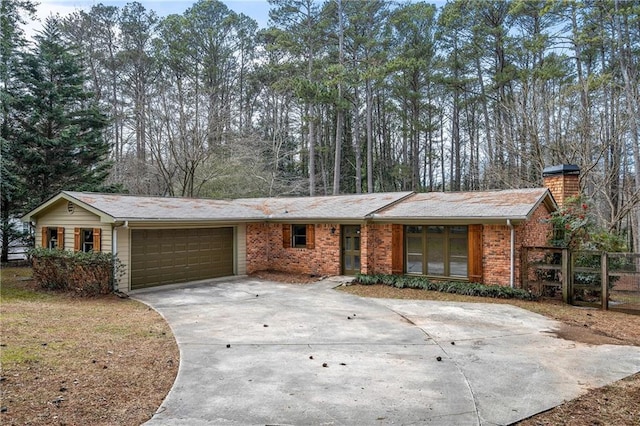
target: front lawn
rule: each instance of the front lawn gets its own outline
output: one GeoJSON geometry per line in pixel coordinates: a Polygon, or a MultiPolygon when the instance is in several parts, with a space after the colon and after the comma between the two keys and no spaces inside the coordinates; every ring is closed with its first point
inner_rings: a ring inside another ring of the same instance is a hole
{"type": "Polygon", "coordinates": [[[174,382],[179,362],[179,352],[170,328],[159,314],[139,302],[110,295],[91,298],[79,298],[60,293],[48,292],[36,288],[32,281],[30,268],[7,267],[1,270],[0,305],[0,354],[1,424],[60,425],[138,425],[149,419],[158,408],[174,382]]]}

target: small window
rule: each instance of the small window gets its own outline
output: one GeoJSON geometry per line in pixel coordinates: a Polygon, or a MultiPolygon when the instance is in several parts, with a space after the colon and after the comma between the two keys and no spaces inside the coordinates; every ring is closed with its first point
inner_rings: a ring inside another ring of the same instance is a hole
{"type": "Polygon", "coordinates": [[[81,234],[81,250],[84,252],[88,252],[93,251],[94,247],[94,238],[93,229],[82,229],[81,234]]]}
{"type": "Polygon", "coordinates": [[[307,248],[307,225],[292,225],[292,247],[297,248],[307,248]]]}
{"type": "Polygon", "coordinates": [[[64,249],[64,227],[42,227],[42,247],[50,249],[64,249]]]}
{"type": "Polygon", "coordinates": [[[101,228],[74,228],[74,251],[79,251],[88,252],[92,251],[99,252],[101,251],[101,228]]]}
{"type": "Polygon", "coordinates": [[[284,224],[282,227],[282,238],[283,248],[298,248],[315,249],[315,226],[311,224],[303,225],[294,225],[284,224]]]}
{"type": "Polygon", "coordinates": [[[57,236],[58,232],[57,233],[57,228],[49,228],[47,232],[48,236],[47,241],[48,241],[47,246],[49,249],[53,249],[57,248],[59,243],[58,240],[57,236]]]}

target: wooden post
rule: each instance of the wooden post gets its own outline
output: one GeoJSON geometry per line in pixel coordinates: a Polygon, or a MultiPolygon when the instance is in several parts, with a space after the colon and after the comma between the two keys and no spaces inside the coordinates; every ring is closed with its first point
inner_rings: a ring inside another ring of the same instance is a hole
{"type": "Polygon", "coordinates": [[[601,308],[604,310],[608,310],[609,288],[608,265],[608,257],[607,252],[603,252],[601,256],[601,282],[602,286],[601,295],[601,308]]]}
{"type": "Polygon", "coordinates": [[[570,253],[569,249],[565,248],[562,251],[562,267],[561,271],[562,277],[562,284],[563,302],[568,304],[572,304],[573,300],[573,292],[571,286],[572,281],[570,277],[570,253]]]}

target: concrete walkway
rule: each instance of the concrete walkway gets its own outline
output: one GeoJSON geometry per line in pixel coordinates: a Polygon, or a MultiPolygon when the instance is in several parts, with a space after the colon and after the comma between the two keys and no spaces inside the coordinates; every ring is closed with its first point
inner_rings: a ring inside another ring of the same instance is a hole
{"type": "Polygon", "coordinates": [[[391,424],[478,425],[509,424],[555,406],[586,392],[640,371],[640,348],[625,346],[593,346],[559,339],[548,333],[560,324],[544,317],[509,305],[460,303],[360,298],[331,289],[337,284],[329,280],[310,285],[281,284],[243,278],[134,294],[135,298],[153,307],[167,319],[180,346],[181,360],[176,383],[149,425],[376,425],[391,424]]]}

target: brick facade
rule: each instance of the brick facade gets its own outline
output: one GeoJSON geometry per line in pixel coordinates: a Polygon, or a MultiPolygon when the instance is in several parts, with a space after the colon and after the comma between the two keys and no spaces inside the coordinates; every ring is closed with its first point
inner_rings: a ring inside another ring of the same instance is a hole
{"type": "MultiPolygon", "coordinates": [[[[509,286],[511,274],[511,231],[510,226],[506,225],[484,225],[483,230],[483,280],[484,284],[509,286]]],[[[520,287],[521,271],[520,267],[521,251],[522,246],[543,246],[547,245],[551,230],[551,224],[546,221],[550,212],[545,205],[541,204],[533,213],[530,220],[515,226],[515,263],[514,286],[520,287]]]]}
{"type": "MultiPolygon", "coordinates": [[[[283,243],[283,223],[255,223],[247,225],[246,243],[247,249],[247,274],[263,270],[271,270],[318,275],[338,275],[342,274],[341,243],[341,226],[337,223],[314,224],[315,245],[313,249],[285,247],[283,243]]],[[[484,224],[482,228],[482,283],[506,286],[510,285],[511,267],[511,229],[507,224],[493,225],[484,224]]],[[[368,223],[361,225],[361,272],[367,274],[393,274],[393,224],[368,223]]],[[[514,286],[520,287],[520,258],[522,246],[546,246],[551,230],[551,225],[545,221],[549,214],[547,206],[543,202],[536,208],[529,221],[515,225],[515,263],[514,286]]]]}
{"type": "Polygon", "coordinates": [[[369,238],[368,240],[369,246],[369,251],[367,273],[372,274],[392,274],[392,224],[370,224],[367,226],[369,238]]]}
{"type": "MultiPolygon", "coordinates": [[[[314,249],[298,248],[286,248],[283,244],[283,223],[257,223],[247,225],[247,274],[263,270],[271,270],[318,275],[340,275],[342,271],[340,223],[315,224],[315,245],[314,249]]],[[[510,286],[511,262],[511,228],[505,225],[484,225],[482,229],[482,262],[483,266],[482,281],[487,284],[510,286]]],[[[391,274],[393,270],[393,255],[392,250],[393,224],[369,224],[361,225],[361,272],[367,274],[391,274]]],[[[528,222],[515,225],[515,265],[514,286],[520,287],[520,255],[522,246],[546,246],[552,227],[545,220],[548,216],[549,212],[545,204],[540,204],[528,222]]]]}
{"type": "Polygon", "coordinates": [[[247,274],[263,270],[283,271],[321,276],[326,275],[341,275],[340,245],[340,224],[314,224],[315,231],[314,239],[315,245],[314,249],[283,247],[283,224],[277,223],[269,223],[265,224],[247,224],[247,274]],[[336,231],[331,233],[332,228],[336,231]]]}

